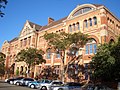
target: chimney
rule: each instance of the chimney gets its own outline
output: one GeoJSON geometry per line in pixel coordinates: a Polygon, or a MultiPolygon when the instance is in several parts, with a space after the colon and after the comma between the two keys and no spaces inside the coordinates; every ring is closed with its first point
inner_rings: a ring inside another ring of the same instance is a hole
{"type": "Polygon", "coordinates": [[[50,17],[48,17],[48,24],[52,23],[53,21],[54,23],[54,19],[50,17]]]}

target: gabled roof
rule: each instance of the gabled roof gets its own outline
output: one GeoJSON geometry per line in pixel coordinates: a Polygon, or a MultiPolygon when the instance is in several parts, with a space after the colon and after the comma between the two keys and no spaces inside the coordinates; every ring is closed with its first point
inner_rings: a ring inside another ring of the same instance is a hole
{"type": "Polygon", "coordinates": [[[28,22],[32,28],[33,28],[35,24],[35,29],[38,30],[42,27],[43,26],[41,26],[30,21],[28,21],[28,22]]]}
{"type": "Polygon", "coordinates": [[[41,27],[40,31],[44,30],[53,26],[57,25],[61,23],[68,18],[66,17],[65,17],[61,19],[53,22],[49,24],[42,27],[41,27]]]}
{"type": "Polygon", "coordinates": [[[10,42],[10,43],[15,41],[18,40],[18,37],[15,37],[15,38],[8,42],[10,42]]]}
{"type": "Polygon", "coordinates": [[[97,7],[103,6],[104,5],[96,4],[92,4],[97,7]]]}

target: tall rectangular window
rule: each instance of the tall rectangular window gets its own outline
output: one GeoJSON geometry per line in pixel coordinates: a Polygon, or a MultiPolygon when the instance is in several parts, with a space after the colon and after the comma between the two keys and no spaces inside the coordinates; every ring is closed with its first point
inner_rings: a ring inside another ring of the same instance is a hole
{"type": "Polygon", "coordinates": [[[97,17],[93,17],[94,23],[94,25],[97,25],[97,17]]]}
{"type": "Polygon", "coordinates": [[[73,26],[69,25],[69,32],[72,32],[72,27],[73,26]]]}
{"type": "Polygon", "coordinates": [[[94,49],[94,53],[96,53],[97,45],[95,44],[93,44],[94,49]]]}
{"type": "Polygon", "coordinates": [[[22,44],[23,40],[20,40],[20,47],[22,47],[22,44]]]}
{"type": "Polygon", "coordinates": [[[90,17],[89,21],[91,27],[92,25],[92,19],[90,17]]]}
{"type": "Polygon", "coordinates": [[[51,54],[49,53],[47,53],[47,59],[51,59],[51,54]]]}
{"type": "Polygon", "coordinates": [[[24,41],[24,46],[28,45],[27,44],[27,38],[25,38],[24,41]]]}
{"type": "Polygon", "coordinates": [[[60,58],[60,54],[56,54],[56,58],[60,58]]]}
{"type": "Polygon", "coordinates": [[[80,25],[78,21],[77,25],[77,29],[80,30],[80,25]]]}
{"type": "Polygon", "coordinates": [[[75,31],[76,30],[75,25],[74,23],[73,25],[73,30],[75,31]]]}
{"type": "Polygon", "coordinates": [[[28,39],[28,45],[30,45],[31,41],[31,35],[28,39]]]}
{"type": "Polygon", "coordinates": [[[89,54],[89,47],[90,46],[86,45],[86,54],[89,54]]]}
{"type": "Polygon", "coordinates": [[[90,54],[94,53],[93,52],[93,46],[94,45],[90,44],[90,54]]]}

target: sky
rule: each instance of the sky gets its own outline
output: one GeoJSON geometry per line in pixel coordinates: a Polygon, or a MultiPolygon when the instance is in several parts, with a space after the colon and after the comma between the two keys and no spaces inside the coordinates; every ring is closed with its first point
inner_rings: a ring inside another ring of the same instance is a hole
{"type": "Polygon", "coordinates": [[[8,0],[8,4],[7,4],[5,9],[3,11],[5,14],[5,16],[1,18],[0,16],[0,49],[5,40],[7,40],[9,41],[16,37],[18,37],[20,32],[24,26],[24,25],[27,19],[28,20],[32,22],[43,26],[47,24],[48,17],[51,17],[55,19],[53,20],[58,20],[65,17],[69,15],[72,10],[76,8],[77,5],[86,4],[90,3],[91,4],[101,4],[105,6],[119,19],[120,19],[120,0],[8,0]]]}

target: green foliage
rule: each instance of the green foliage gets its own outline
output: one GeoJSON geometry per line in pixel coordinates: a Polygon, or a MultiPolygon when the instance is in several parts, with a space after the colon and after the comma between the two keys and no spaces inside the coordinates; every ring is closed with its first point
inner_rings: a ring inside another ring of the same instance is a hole
{"type": "Polygon", "coordinates": [[[47,40],[49,47],[54,47],[54,49],[56,49],[63,50],[63,51],[71,47],[72,43],[73,44],[79,48],[84,46],[89,39],[88,40],[88,35],[84,34],[80,32],[72,34],[63,32],[59,33],[45,33],[44,38],[47,40]]]}
{"type": "Polygon", "coordinates": [[[94,71],[93,76],[96,80],[109,81],[114,81],[118,79],[120,79],[120,72],[119,74],[120,70],[120,56],[119,58],[120,52],[120,40],[119,38],[117,43],[116,41],[114,44],[106,44],[99,46],[97,52],[93,58],[92,57],[91,67],[93,71],[94,71]]]}
{"type": "Polygon", "coordinates": [[[19,74],[19,70],[17,68],[16,72],[16,76],[20,75],[19,74]]]}
{"type": "MultiPolygon", "coordinates": [[[[88,35],[84,34],[80,32],[71,34],[72,33],[59,32],[61,33],[47,33],[47,31],[44,35],[44,39],[48,42],[48,48],[51,49],[51,52],[58,53],[61,55],[62,65],[63,65],[62,68],[63,68],[62,71],[63,79],[66,72],[67,74],[67,70],[68,68],[65,69],[64,66],[65,68],[64,59],[67,57],[71,57],[68,63],[66,64],[68,65],[73,62],[77,59],[78,59],[76,55],[76,54],[79,49],[79,48],[83,48],[83,47],[87,42],[89,40],[88,35]],[[65,52],[68,51],[67,53],[65,52]]],[[[79,54],[78,57],[80,57],[79,54]]]]}
{"type": "Polygon", "coordinates": [[[8,2],[7,0],[0,0],[0,16],[3,17],[4,15],[4,14],[1,9],[4,8],[5,8],[5,7],[8,2]]]}
{"type": "Polygon", "coordinates": [[[37,65],[41,63],[46,63],[46,62],[45,58],[44,60],[42,56],[43,52],[42,50],[38,50],[34,48],[29,48],[25,50],[24,49],[19,52],[16,57],[16,61],[18,62],[22,61],[26,62],[26,63],[28,66],[29,69],[31,66],[37,65]]]}
{"type": "Polygon", "coordinates": [[[4,55],[1,51],[0,54],[0,76],[4,75],[5,73],[5,64],[4,66],[6,55],[5,57],[5,53],[4,55]]]}
{"type": "Polygon", "coordinates": [[[38,78],[42,79],[41,78],[53,80],[57,80],[59,77],[58,78],[59,75],[53,72],[55,69],[54,67],[49,67],[51,66],[44,68],[40,74],[39,76],[41,76],[38,78]]]}

